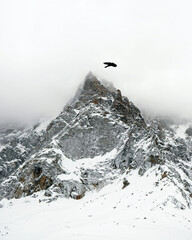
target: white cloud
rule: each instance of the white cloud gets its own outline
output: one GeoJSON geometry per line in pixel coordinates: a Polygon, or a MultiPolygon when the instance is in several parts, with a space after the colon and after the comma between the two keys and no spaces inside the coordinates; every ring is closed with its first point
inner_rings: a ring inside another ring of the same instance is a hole
{"type": "Polygon", "coordinates": [[[175,112],[184,117],[192,117],[190,110],[192,103],[192,97],[191,93],[192,83],[191,67],[192,63],[192,30],[191,26],[192,16],[190,11],[192,6],[191,1],[169,0],[156,1],[142,0],[131,1],[125,0],[96,0],[74,0],[70,1],[52,0],[1,0],[0,5],[0,106],[1,119],[8,115],[13,117],[30,118],[42,115],[57,113],[74,93],[76,89],[90,70],[98,76],[113,82],[114,86],[122,90],[125,95],[140,107],[148,107],[158,112],[164,110],[168,112],[175,112]],[[103,69],[103,61],[115,61],[119,66],[114,69],[103,69]]]}

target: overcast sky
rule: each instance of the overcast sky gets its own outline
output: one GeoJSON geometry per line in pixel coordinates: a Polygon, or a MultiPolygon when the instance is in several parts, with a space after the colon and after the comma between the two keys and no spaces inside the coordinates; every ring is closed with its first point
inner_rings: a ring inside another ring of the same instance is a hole
{"type": "Polygon", "coordinates": [[[97,76],[113,82],[114,86],[118,89],[138,106],[158,112],[176,113],[183,117],[192,117],[192,2],[188,0],[97,0],[0,0],[0,118],[18,118],[28,119],[41,116],[57,114],[68,100],[73,96],[78,86],[90,70],[97,76]],[[103,61],[113,61],[118,64],[117,68],[103,68],[103,61]]]}

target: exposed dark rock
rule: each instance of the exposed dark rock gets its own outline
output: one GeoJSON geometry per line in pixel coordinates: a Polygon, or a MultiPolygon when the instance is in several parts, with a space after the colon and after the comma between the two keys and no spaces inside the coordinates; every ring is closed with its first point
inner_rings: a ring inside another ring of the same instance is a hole
{"type": "Polygon", "coordinates": [[[161,177],[161,179],[165,179],[163,178],[167,177],[167,172],[164,172],[161,177]]]}
{"type": "Polygon", "coordinates": [[[126,188],[129,184],[130,184],[126,178],[124,178],[123,181],[123,185],[122,189],[126,188]]]}
{"type": "Polygon", "coordinates": [[[188,128],[186,128],[188,129],[184,132],[191,137],[192,137],[192,126],[188,128]]]}

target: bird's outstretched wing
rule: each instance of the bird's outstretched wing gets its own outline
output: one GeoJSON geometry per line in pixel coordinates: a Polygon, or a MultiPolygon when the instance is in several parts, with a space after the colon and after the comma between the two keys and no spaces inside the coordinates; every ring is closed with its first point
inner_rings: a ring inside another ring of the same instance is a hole
{"type": "Polygon", "coordinates": [[[110,67],[117,67],[117,64],[116,64],[112,62],[104,62],[105,66],[106,64],[105,68],[110,67]]]}

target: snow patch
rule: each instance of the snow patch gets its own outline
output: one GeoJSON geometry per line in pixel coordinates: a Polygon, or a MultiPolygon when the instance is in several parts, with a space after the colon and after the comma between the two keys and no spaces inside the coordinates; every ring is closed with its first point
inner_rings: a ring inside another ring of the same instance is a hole
{"type": "Polygon", "coordinates": [[[180,125],[175,127],[176,134],[175,135],[176,138],[184,138],[185,140],[186,136],[186,133],[185,132],[189,126],[191,124],[186,124],[184,125],[180,125]]]}
{"type": "Polygon", "coordinates": [[[46,120],[40,123],[35,129],[36,132],[39,133],[44,130],[46,130],[47,127],[52,120],[53,119],[48,119],[50,120],[46,120]]]}

